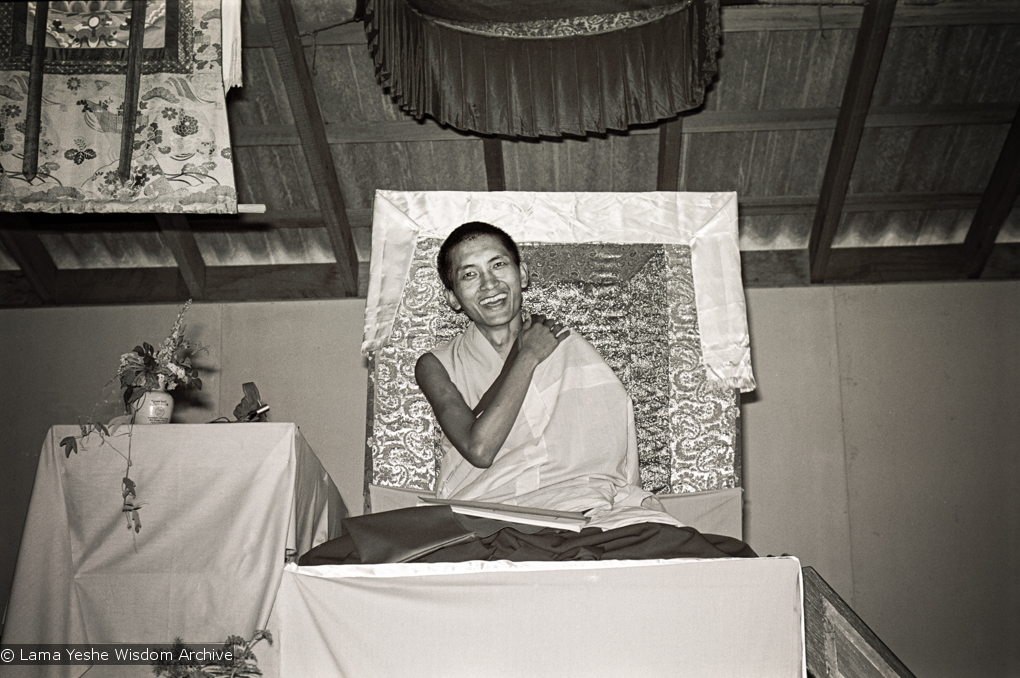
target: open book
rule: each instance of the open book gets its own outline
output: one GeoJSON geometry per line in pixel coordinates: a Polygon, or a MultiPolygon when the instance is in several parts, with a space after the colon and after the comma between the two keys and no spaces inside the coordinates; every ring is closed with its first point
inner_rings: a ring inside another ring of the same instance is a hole
{"type": "Polygon", "coordinates": [[[589,518],[579,512],[560,511],[487,502],[446,499],[424,496],[419,496],[419,505],[448,505],[455,513],[516,523],[570,530],[578,532],[589,523],[589,518]]]}

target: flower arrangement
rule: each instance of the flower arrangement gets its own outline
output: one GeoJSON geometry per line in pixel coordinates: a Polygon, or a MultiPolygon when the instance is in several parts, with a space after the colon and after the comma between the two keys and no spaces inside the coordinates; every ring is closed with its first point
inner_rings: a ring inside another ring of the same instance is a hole
{"type": "MultiPolygon", "coordinates": [[[[80,436],[68,436],[59,441],[67,458],[79,451],[79,440],[83,441],[95,431],[100,437],[100,446],[108,445],[125,459],[126,467],[121,485],[122,503],[121,512],[126,516],[127,528],[137,533],[141,527],[139,510],[145,503],[139,501],[137,487],[130,475],[132,465],[131,454],[131,427],[135,422],[138,408],[131,405],[141,400],[146,391],[174,389],[179,386],[201,388],[202,383],[190,359],[205,348],[186,339],[183,318],[193,300],[189,299],[179,312],[170,334],[160,345],[158,349],[147,343],[137,346],[130,352],[121,355],[116,376],[110,379],[102,391],[109,394],[116,379],[124,390],[123,398],[128,412],[111,420],[108,425],[93,420],[97,403],[87,421],[79,420],[80,436]],[[127,436],[128,442],[126,454],[113,445],[112,439],[116,430],[123,424],[129,424],[127,436]]],[[[202,675],[227,675],[218,673],[202,675]]],[[[101,401],[110,402],[101,396],[101,401]]]]}
{"type": "Polygon", "coordinates": [[[124,403],[129,406],[143,396],[146,391],[155,390],[172,390],[178,386],[200,388],[203,384],[191,362],[193,354],[205,349],[185,339],[186,326],[183,322],[184,316],[191,303],[190,298],[180,311],[169,335],[157,349],[147,342],[135,347],[132,351],[121,355],[117,376],[124,391],[124,403]]]}

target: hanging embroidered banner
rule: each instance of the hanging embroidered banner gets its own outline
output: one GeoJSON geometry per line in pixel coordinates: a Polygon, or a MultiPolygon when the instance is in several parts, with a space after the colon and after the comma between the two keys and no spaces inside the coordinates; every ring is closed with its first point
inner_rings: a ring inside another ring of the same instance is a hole
{"type": "Polygon", "coordinates": [[[235,213],[237,206],[221,67],[222,63],[220,0],[151,0],[147,2],[93,1],[0,3],[0,211],[85,212],[156,212],[235,213]],[[125,121],[125,93],[130,98],[131,7],[144,7],[140,72],[133,130],[121,148],[125,121]],[[32,87],[33,54],[42,62],[41,75],[32,87]],[[34,48],[37,35],[44,35],[45,49],[34,48]],[[45,33],[36,28],[37,17],[45,17],[45,33]],[[32,100],[40,93],[33,122],[32,100]]]}

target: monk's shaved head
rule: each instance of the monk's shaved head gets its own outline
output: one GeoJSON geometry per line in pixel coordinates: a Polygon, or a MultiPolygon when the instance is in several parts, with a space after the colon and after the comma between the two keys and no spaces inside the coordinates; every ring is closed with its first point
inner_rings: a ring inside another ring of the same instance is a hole
{"type": "Polygon", "coordinates": [[[476,221],[463,224],[451,232],[440,248],[437,260],[437,267],[439,275],[446,289],[452,290],[454,286],[453,281],[453,252],[457,246],[464,242],[486,235],[494,237],[500,241],[512,258],[515,265],[520,266],[521,260],[519,249],[514,240],[504,230],[485,222],[476,221]]]}

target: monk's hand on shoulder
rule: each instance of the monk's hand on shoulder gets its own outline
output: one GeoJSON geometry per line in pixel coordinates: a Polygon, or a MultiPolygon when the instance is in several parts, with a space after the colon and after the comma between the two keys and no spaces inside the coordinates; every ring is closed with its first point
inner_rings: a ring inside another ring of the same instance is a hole
{"type": "Polygon", "coordinates": [[[530,356],[540,362],[550,355],[555,349],[569,334],[569,329],[565,328],[563,324],[539,314],[533,314],[526,318],[519,337],[520,343],[520,354],[530,356]]]}

